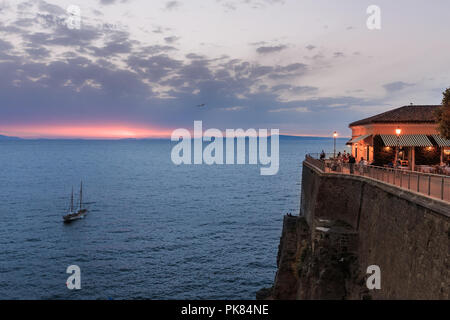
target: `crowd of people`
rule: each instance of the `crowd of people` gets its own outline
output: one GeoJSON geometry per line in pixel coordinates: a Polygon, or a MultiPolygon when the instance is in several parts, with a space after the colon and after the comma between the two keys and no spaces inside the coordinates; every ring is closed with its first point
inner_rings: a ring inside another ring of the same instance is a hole
{"type": "MultiPolygon", "coordinates": [[[[355,169],[355,164],[357,163],[356,159],[352,154],[345,151],[343,153],[339,152],[336,156],[337,157],[332,158],[332,162],[331,169],[334,171],[342,171],[342,168],[344,164],[348,164],[349,169],[351,174],[353,174],[355,169]]],[[[367,160],[364,159],[364,157],[361,157],[359,162],[358,163],[359,170],[363,172],[365,166],[369,165],[368,164],[367,160]]],[[[326,156],[325,152],[322,150],[320,157],[321,160],[325,160],[326,156]]]]}
{"type": "MultiPolygon", "coordinates": [[[[351,174],[353,174],[356,168],[362,175],[367,169],[367,165],[375,165],[375,162],[370,163],[363,157],[360,158],[359,161],[350,153],[346,151],[341,152],[339,151],[335,156],[331,156],[328,158],[327,165],[332,171],[336,171],[341,172],[344,167],[348,168],[351,174]]],[[[429,166],[427,167],[432,167],[433,171],[428,173],[433,173],[446,175],[450,175],[450,158],[445,161],[439,165],[429,166]]],[[[385,167],[396,169],[409,169],[408,164],[406,160],[397,159],[397,162],[393,159],[383,166],[385,167]]],[[[323,150],[320,154],[320,160],[326,160],[326,154],[323,150]]],[[[416,171],[421,171],[420,167],[424,167],[416,164],[416,171]]]]}

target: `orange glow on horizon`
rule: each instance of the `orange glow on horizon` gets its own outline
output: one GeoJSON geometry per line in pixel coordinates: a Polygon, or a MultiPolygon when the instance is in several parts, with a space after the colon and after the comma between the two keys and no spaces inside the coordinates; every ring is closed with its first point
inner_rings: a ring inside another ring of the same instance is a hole
{"type": "Polygon", "coordinates": [[[63,138],[75,139],[79,138],[84,139],[119,139],[134,138],[138,139],[143,138],[166,138],[170,137],[172,130],[168,129],[145,128],[122,125],[84,125],[86,126],[69,125],[65,126],[61,125],[34,125],[30,126],[16,126],[6,127],[2,126],[0,134],[2,134],[24,138],[52,138],[65,139],[63,138]]]}
{"type": "MultiPolygon", "coordinates": [[[[32,125],[0,126],[0,135],[13,136],[28,139],[37,139],[41,138],[58,139],[124,139],[129,138],[133,139],[154,138],[170,138],[174,129],[172,128],[141,127],[130,125],[118,124],[100,125],[91,124],[87,125],[32,125]]],[[[286,135],[300,137],[329,137],[328,135],[280,132],[280,135],[286,135]]],[[[192,137],[194,136],[192,128],[187,127],[190,132],[192,137]]],[[[222,130],[224,137],[226,133],[222,130]]]]}

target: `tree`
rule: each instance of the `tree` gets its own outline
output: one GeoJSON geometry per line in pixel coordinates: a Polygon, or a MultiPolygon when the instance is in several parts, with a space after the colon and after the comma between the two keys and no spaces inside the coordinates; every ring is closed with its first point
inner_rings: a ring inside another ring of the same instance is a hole
{"type": "Polygon", "coordinates": [[[442,106],[436,110],[435,114],[438,122],[438,130],[441,136],[446,139],[450,139],[450,88],[447,88],[443,93],[443,95],[442,106]]]}

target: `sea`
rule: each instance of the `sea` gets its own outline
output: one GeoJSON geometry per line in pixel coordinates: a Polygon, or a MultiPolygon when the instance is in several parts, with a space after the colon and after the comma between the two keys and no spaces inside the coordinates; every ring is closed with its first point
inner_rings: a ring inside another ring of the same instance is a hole
{"type": "MultiPolygon", "coordinates": [[[[174,143],[169,140],[26,140],[0,141],[0,299],[251,299],[255,299],[256,290],[272,285],[276,271],[276,259],[283,217],[287,212],[295,215],[299,213],[302,163],[306,153],[333,152],[334,142],[332,138],[296,137],[281,137],[279,150],[280,166],[277,175],[261,176],[259,165],[175,165],[170,158],[174,143]],[[68,212],[72,187],[77,201],[81,179],[83,183],[83,203],[89,210],[86,218],[65,225],[61,217],[68,212]],[[71,264],[80,267],[80,289],[69,290],[66,284],[71,274],[66,272],[71,264]]],[[[337,139],[337,150],[344,150],[346,139],[337,139]]]]}

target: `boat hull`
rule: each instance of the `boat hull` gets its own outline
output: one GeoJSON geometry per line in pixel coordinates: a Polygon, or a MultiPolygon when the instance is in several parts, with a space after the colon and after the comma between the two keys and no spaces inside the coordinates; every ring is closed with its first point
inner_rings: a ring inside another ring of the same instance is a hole
{"type": "Polygon", "coordinates": [[[87,210],[84,209],[76,213],[71,213],[64,216],[63,215],[63,220],[65,223],[69,223],[75,220],[81,219],[87,214],[87,210]]]}

